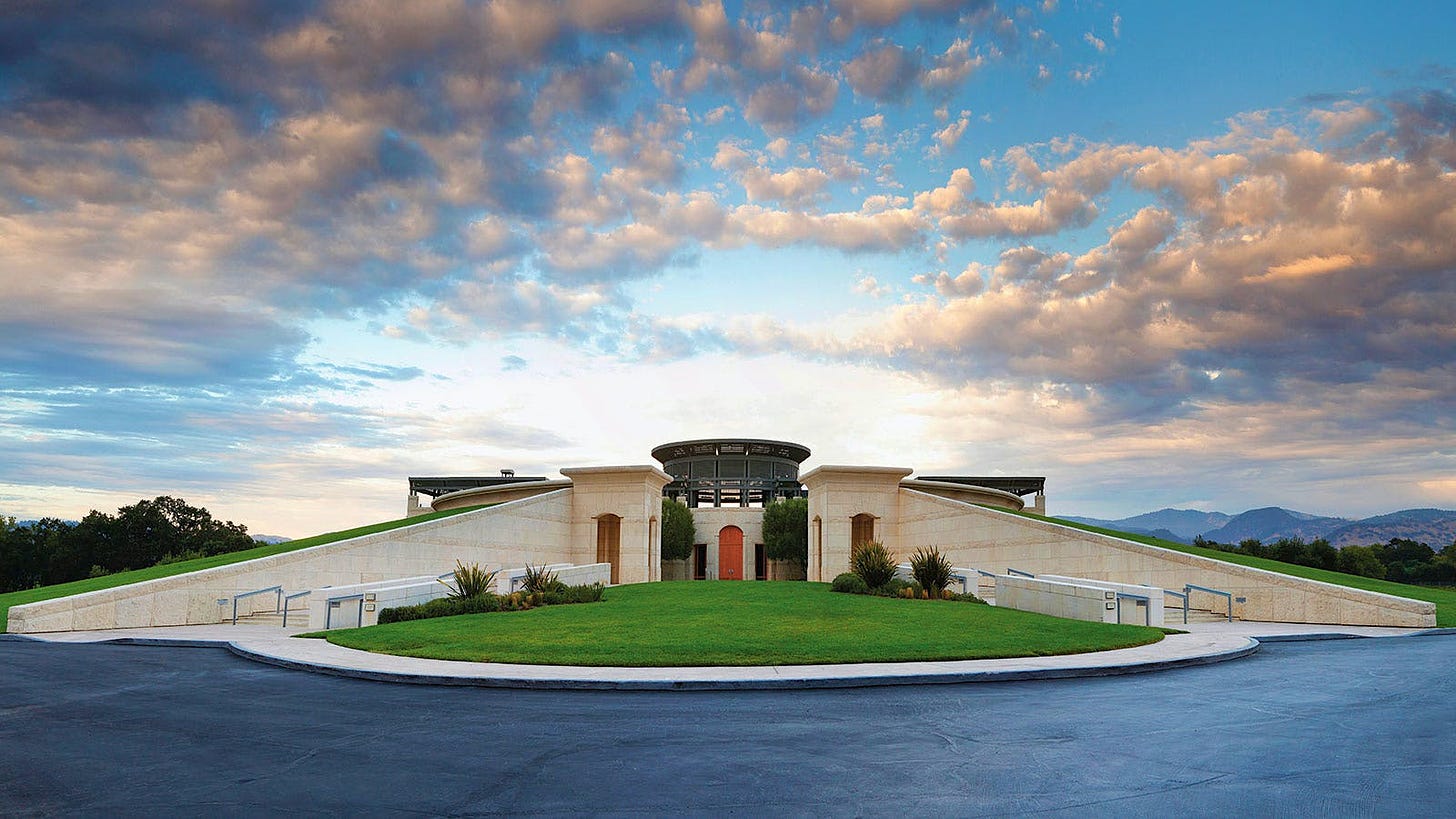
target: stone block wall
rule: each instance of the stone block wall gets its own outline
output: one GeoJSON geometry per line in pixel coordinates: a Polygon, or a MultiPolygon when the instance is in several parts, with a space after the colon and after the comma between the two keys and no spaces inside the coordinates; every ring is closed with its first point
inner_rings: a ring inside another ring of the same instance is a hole
{"type": "MultiPolygon", "coordinates": [[[[1405,627],[1435,627],[1435,604],[1304,579],[1111,537],[1009,513],[962,503],[904,488],[899,490],[898,530],[887,544],[903,559],[920,546],[936,546],[957,566],[969,566],[1000,574],[1011,568],[1038,574],[1053,574],[1181,590],[1186,582],[1227,591],[1235,596],[1234,617],[1247,620],[1405,627]]],[[[1212,608],[1211,596],[1205,596],[1205,605],[1212,608]]]]}
{"type": "MultiPolygon", "coordinates": [[[[536,497],[365,536],[202,571],[14,607],[9,612],[9,631],[19,633],[205,624],[218,623],[231,616],[232,595],[279,584],[289,593],[326,586],[342,586],[412,576],[435,575],[454,569],[456,559],[488,568],[559,562],[590,563],[595,559],[571,560],[568,555],[573,490],[568,488],[536,497]]],[[[274,594],[247,597],[252,609],[273,608],[274,594]]]]}
{"type": "Polygon", "coordinates": [[[1117,623],[1115,591],[1088,585],[1027,578],[1009,575],[998,575],[995,579],[996,606],[1065,618],[1096,622],[1117,623]]]}

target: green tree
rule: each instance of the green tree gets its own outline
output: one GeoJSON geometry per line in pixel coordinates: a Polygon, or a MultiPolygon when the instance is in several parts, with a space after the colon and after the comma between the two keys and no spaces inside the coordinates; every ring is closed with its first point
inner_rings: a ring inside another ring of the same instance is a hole
{"type": "Polygon", "coordinates": [[[802,567],[807,567],[808,553],[808,503],[806,497],[775,500],[765,507],[763,518],[763,533],[767,557],[774,560],[792,560],[802,567]]]}
{"type": "Polygon", "coordinates": [[[661,556],[662,560],[685,560],[691,555],[695,534],[694,520],[688,507],[679,501],[668,498],[662,498],[661,556]]]}
{"type": "Polygon", "coordinates": [[[1376,554],[1377,546],[1347,546],[1340,549],[1338,559],[1338,570],[1345,573],[1383,579],[1386,575],[1386,567],[1376,554]]]}

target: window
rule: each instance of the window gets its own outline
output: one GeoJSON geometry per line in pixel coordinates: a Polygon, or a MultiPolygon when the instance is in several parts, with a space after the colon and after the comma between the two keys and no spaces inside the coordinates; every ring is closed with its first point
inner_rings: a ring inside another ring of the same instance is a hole
{"type": "Polygon", "coordinates": [[[866,513],[856,514],[852,519],[851,544],[852,548],[864,543],[875,540],[874,526],[875,520],[874,516],[866,513]]]}

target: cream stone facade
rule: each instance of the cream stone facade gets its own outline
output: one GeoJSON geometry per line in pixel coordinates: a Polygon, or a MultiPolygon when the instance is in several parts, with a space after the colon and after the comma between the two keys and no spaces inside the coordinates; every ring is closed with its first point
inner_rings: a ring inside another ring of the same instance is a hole
{"type": "MultiPolygon", "coordinates": [[[[913,478],[909,467],[823,465],[798,477],[797,466],[810,452],[797,444],[755,439],[706,439],[665,445],[653,451],[666,469],[645,465],[564,468],[561,479],[500,477],[483,486],[469,486],[469,479],[411,479],[411,508],[417,483],[434,494],[434,510],[468,510],[366,536],[158,580],[14,607],[9,612],[9,631],[20,633],[218,623],[231,618],[234,604],[243,616],[273,607],[283,596],[322,595],[322,590],[444,574],[459,561],[498,570],[545,564],[605,567],[612,583],[643,583],[668,579],[741,580],[796,578],[787,566],[768,563],[762,552],[764,507],[778,498],[808,496],[808,580],[827,581],[848,570],[854,544],[878,539],[901,561],[921,547],[937,547],[955,566],[1004,575],[1009,570],[1180,591],[1191,584],[1228,592],[1236,619],[1376,626],[1434,627],[1434,604],[1307,580],[1076,529],[1050,520],[1022,515],[1023,494],[1035,494],[1037,510],[1046,508],[1042,478],[913,478]],[[661,510],[665,495],[687,500],[695,521],[694,553],[687,563],[662,560],[661,510]]],[[[1225,603],[1214,598],[1193,600],[1195,608],[1216,609],[1225,603]]]]}

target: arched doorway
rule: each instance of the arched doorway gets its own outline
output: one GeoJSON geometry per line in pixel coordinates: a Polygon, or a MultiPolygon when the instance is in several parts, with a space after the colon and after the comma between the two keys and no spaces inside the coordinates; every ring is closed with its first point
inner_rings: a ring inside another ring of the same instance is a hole
{"type": "Polygon", "coordinates": [[[718,555],[719,575],[719,580],[741,580],[743,576],[743,531],[738,527],[729,525],[722,528],[719,533],[718,555]]]}
{"type": "Polygon", "coordinates": [[[874,527],[875,519],[873,515],[866,513],[854,515],[852,519],[851,547],[852,549],[875,539],[874,527]]]}
{"type": "Polygon", "coordinates": [[[601,515],[597,518],[597,548],[596,563],[611,563],[610,582],[616,585],[619,581],[620,547],[620,539],[621,517],[609,513],[601,515]]]}
{"type": "Polygon", "coordinates": [[[809,579],[822,581],[824,576],[823,561],[822,519],[817,515],[812,519],[811,532],[811,537],[814,551],[812,561],[812,575],[809,579]]]}

